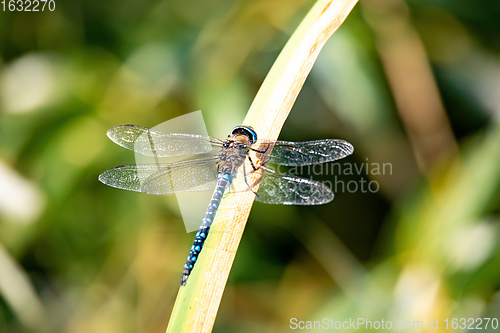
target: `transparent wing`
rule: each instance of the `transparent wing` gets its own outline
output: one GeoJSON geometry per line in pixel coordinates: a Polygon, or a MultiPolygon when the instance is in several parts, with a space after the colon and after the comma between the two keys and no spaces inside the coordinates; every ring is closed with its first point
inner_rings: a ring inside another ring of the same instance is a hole
{"type": "Polygon", "coordinates": [[[255,200],[264,203],[273,204],[296,205],[316,205],[328,203],[333,200],[334,196],[333,192],[324,183],[290,175],[281,174],[264,167],[261,167],[265,170],[255,200]]]}
{"type": "Polygon", "coordinates": [[[297,142],[276,141],[269,160],[270,163],[278,164],[288,166],[301,166],[329,162],[343,158],[353,153],[354,147],[349,142],[339,139],[324,139],[324,140],[297,142]]]}
{"type": "Polygon", "coordinates": [[[169,194],[186,191],[197,191],[210,190],[215,188],[217,176],[216,156],[209,158],[190,160],[173,163],[146,164],[117,166],[100,174],[99,179],[104,184],[117,188],[157,195],[169,194]]]}
{"type": "Polygon", "coordinates": [[[134,151],[146,156],[167,157],[212,153],[215,149],[221,145],[220,140],[206,136],[191,134],[168,133],[136,125],[121,125],[111,128],[107,133],[108,137],[117,144],[123,147],[134,151]]]}

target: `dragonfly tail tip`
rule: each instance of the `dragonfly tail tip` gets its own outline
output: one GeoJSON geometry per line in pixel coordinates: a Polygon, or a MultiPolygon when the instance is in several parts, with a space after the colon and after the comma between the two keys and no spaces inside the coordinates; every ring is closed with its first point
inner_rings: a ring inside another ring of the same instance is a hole
{"type": "Polygon", "coordinates": [[[187,274],[183,274],[181,278],[180,285],[181,287],[185,285],[187,281],[188,277],[188,275],[187,274]]]}

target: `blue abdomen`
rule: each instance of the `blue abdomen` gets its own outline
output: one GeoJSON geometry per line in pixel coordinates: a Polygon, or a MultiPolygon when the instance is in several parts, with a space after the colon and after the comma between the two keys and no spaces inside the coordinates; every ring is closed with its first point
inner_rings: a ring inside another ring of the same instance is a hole
{"type": "Polygon", "coordinates": [[[231,172],[230,167],[219,172],[217,186],[207,209],[205,216],[202,220],[202,223],[196,235],[195,239],[188,256],[187,261],[184,267],[181,280],[181,286],[185,284],[198,258],[208,234],[216,213],[225,191],[230,184],[234,176],[231,172]]]}

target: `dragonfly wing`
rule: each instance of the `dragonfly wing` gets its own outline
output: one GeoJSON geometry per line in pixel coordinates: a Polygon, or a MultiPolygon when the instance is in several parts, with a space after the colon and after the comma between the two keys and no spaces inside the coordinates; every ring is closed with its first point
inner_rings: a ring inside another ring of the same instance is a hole
{"type": "Polygon", "coordinates": [[[201,154],[214,152],[214,146],[220,146],[220,141],[210,137],[192,134],[168,133],[136,125],[120,125],[112,128],[107,132],[108,137],[114,142],[123,147],[134,151],[146,156],[165,157],[173,157],[177,156],[201,154]]]}
{"type": "Polygon", "coordinates": [[[343,158],[353,153],[354,147],[349,142],[339,139],[326,139],[322,140],[298,142],[277,141],[274,146],[269,162],[271,163],[289,166],[301,166],[329,162],[343,158]]]}
{"type": "Polygon", "coordinates": [[[99,176],[99,180],[103,183],[112,187],[151,194],[161,195],[187,191],[194,191],[213,190],[216,184],[217,174],[216,162],[215,157],[213,158],[190,160],[173,163],[146,164],[117,166],[104,172],[99,176]]]}
{"type": "Polygon", "coordinates": [[[264,203],[273,204],[296,205],[317,205],[327,203],[333,200],[334,196],[333,192],[323,183],[295,176],[282,174],[271,170],[262,166],[264,170],[263,176],[255,200],[264,203]]]}

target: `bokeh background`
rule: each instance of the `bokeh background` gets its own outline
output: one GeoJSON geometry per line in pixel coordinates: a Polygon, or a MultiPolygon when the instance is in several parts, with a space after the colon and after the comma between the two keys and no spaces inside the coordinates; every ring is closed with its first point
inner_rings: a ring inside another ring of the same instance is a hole
{"type": "MultiPolygon", "coordinates": [[[[499,241],[500,161],[500,2],[485,0],[363,0],[324,47],[279,137],[293,141],[340,137],[354,143],[355,155],[341,161],[341,173],[314,175],[314,179],[355,184],[375,181],[379,191],[350,191],[339,188],[332,204],[316,207],[282,207],[255,203],[236,258],[213,331],[218,332],[288,332],[291,318],[302,320],[365,318],[372,320],[439,320],[442,332],[445,318],[500,317],[500,252],[499,241]],[[364,172],[348,174],[346,165],[365,166],[364,172]],[[390,163],[391,172],[375,172],[374,166],[390,163]]],[[[312,0],[271,0],[99,1],[56,1],[55,11],[25,13],[0,11],[0,332],[164,332],[178,291],[179,277],[194,236],[185,232],[175,199],[111,189],[96,181],[99,173],[113,166],[134,162],[132,153],[110,142],[105,131],[116,124],[133,123],[149,127],[201,108],[210,134],[221,138],[242,121],[257,90],[286,41],[312,5],[312,0]]]]}

